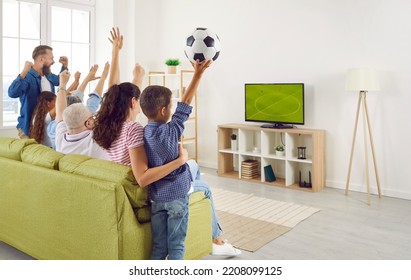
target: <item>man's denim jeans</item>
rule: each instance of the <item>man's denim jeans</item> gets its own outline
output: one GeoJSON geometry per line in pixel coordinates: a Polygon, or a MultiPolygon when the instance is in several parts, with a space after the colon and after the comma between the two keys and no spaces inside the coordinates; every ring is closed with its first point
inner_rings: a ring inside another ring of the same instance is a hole
{"type": "Polygon", "coordinates": [[[184,259],[185,247],[185,240],[187,231],[188,221],[189,197],[185,196],[184,198],[179,199],[169,202],[152,202],[151,211],[151,220],[153,239],[152,260],[163,260],[168,256],[168,260],[180,260],[184,259]]]}

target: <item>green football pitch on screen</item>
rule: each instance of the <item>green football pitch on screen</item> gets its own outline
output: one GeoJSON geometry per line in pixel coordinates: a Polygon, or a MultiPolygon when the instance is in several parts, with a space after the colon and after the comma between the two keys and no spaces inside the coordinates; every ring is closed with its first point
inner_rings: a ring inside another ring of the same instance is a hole
{"type": "Polygon", "coordinates": [[[260,84],[256,85],[248,84],[246,87],[246,119],[248,120],[265,121],[270,122],[274,121],[288,123],[299,123],[303,122],[303,84],[266,84],[268,85],[260,84]]]}

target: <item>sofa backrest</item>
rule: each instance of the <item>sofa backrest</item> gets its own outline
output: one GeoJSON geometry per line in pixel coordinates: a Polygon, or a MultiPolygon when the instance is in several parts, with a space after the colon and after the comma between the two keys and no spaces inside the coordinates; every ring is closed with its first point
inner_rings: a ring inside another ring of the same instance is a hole
{"type": "Polygon", "coordinates": [[[120,183],[123,187],[128,197],[133,208],[141,208],[147,205],[147,188],[140,188],[137,184],[130,167],[115,163],[110,161],[97,159],[82,155],[72,154],[70,155],[66,155],[59,160],[59,170],[65,172],[84,176],[111,182],[120,183]]]}
{"type": "Polygon", "coordinates": [[[22,151],[25,146],[37,143],[34,139],[19,139],[13,138],[1,137],[0,140],[0,157],[4,157],[10,159],[21,161],[21,155],[22,151]]]}
{"type": "Polygon", "coordinates": [[[43,145],[39,144],[33,139],[18,139],[14,138],[0,137],[0,156],[10,159],[20,161],[45,168],[58,170],[67,173],[84,176],[95,179],[121,184],[125,191],[133,208],[142,208],[147,206],[147,188],[140,188],[137,184],[130,167],[119,164],[109,161],[92,158],[84,155],[79,155],[75,154],[65,155],[43,145]]]}

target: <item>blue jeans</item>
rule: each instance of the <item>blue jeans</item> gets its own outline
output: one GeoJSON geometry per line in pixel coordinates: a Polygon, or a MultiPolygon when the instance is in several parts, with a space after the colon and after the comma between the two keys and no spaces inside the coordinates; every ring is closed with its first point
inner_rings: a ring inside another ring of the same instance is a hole
{"type": "Polygon", "coordinates": [[[204,192],[205,197],[210,200],[211,204],[212,216],[212,238],[213,240],[219,236],[221,235],[222,231],[220,226],[218,222],[218,218],[215,210],[214,203],[212,197],[212,193],[209,186],[207,182],[201,180],[200,175],[200,170],[198,164],[193,160],[188,160],[187,163],[190,169],[191,174],[192,176],[194,192],[204,192]]]}
{"type": "Polygon", "coordinates": [[[187,195],[186,197],[169,202],[152,202],[151,209],[151,221],[153,241],[153,245],[151,259],[156,260],[163,260],[168,256],[168,260],[180,260],[184,259],[185,247],[185,241],[188,224],[188,219],[189,199],[187,195]]]}

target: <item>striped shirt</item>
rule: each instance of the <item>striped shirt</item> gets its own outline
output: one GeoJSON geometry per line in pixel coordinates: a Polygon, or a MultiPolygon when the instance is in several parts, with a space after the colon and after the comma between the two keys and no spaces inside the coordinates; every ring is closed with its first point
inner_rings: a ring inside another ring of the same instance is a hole
{"type": "Polygon", "coordinates": [[[112,144],[107,152],[111,159],[113,161],[124,165],[131,166],[131,162],[129,152],[128,150],[132,148],[136,148],[144,145],[143,134],[143,126],[139,123],[135,121],[127,121],[123,123],[123,125],[120,134],[112,144]]]}
{"type": "MultiPolygon", "coordinates": [[[[192,110],[191,106],[185,103],[179,102],[170,122],[166,123],[154,122],[149,122],[144,129],[144,140],[148,163],[149,168],[163,165],[176,159],[179,155],[179,141],[184,130],[184,123],[188,118],[192,110]]],[[[192,180],[190,171],[188,165],[184,164],[163,178],[151,184],[149,190],[150,199],[157,202],[169,202],[186,196],[190,189],[192,180]]]]}

